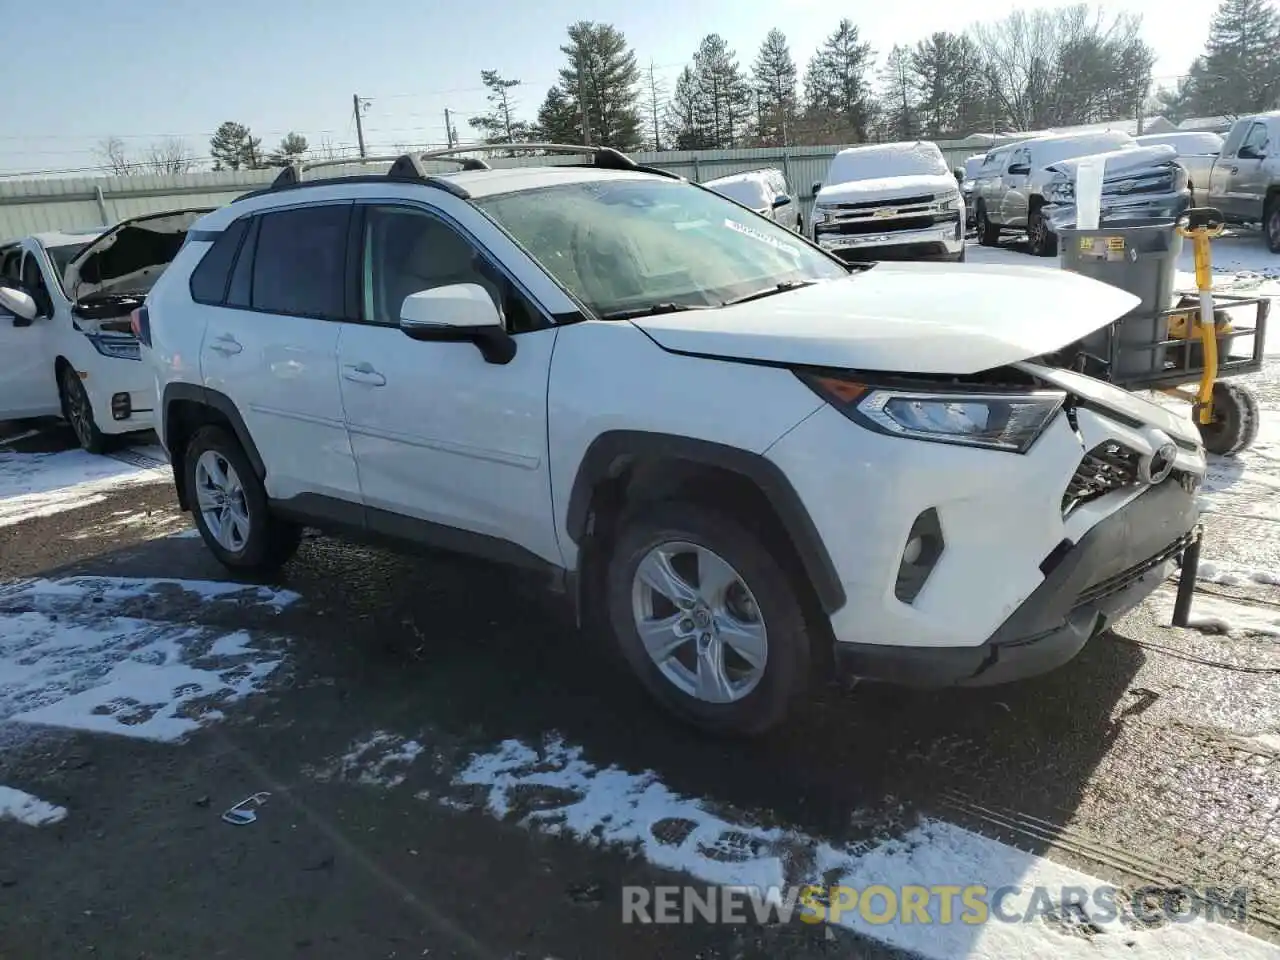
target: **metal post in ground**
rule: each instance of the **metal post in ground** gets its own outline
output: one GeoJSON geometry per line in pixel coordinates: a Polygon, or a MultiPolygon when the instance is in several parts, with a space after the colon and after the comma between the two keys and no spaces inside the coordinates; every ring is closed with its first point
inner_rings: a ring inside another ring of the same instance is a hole
{"type": "Polygon", "coordinates": [[[1194,537],[1183,552],[1172,622],[1175,627],[1188,627],[1192,601],[1196,583],[1202,538],[1202,530],[1198,527],[1194,537]]]}

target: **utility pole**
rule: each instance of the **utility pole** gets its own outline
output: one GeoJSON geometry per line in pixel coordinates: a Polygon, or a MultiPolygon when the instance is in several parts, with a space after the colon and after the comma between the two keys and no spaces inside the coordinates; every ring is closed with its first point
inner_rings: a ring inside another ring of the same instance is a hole
{"type": "Polygon", "coordinates": [[[658,101],[653,61],[651,57],[651,62],[649,70],[649,81],[651,97],[651,105],[654,140],[654,152],[661,152],[661,145],[659,133],[658,101]]]}
{"type": "Polygon", "coordinates": [[[580,110],[580,118],[583,131],[584,145],[591,145],[591,133],[589,124],[588,113],[585,96],[585,71],[581,52],[578,57],[578,95],[580,110]]]}
{"type": "Polygon", "coordinates": [[[450,109],[445,107],[444,114],[446,125],[446,133],[447,145],[450,149],[455,145],[454,140],[450,109]]]}
{"type": "Polygon", "coordinates": [[[362,122],[362,101],[358,94],[353,94],[353,108],[358,142],[359,154],[361,158],[367,157],[362,122]]]}

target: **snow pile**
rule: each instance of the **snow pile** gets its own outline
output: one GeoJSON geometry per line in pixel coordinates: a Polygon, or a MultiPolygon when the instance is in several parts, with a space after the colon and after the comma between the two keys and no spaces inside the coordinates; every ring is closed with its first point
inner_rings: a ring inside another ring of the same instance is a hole
{"type": "Polygon", "coordinates": [[[310,768],[305,772],[319,780],[351,782],[390,789],[401,785],[406,779],[405,771],[426,749],[421,743],[384,731],[378,731],[353,743],[346,753],[331,763],[320,767],[310,768]]]}
{"type": "Polygon", "coordinates": [[[853,181],[872,180],[906,176],[933,175],[950,175],[945,159],[937,146],[932,142],[917,141],[855,147],[839,151],[831,163],[823,186],[841,184],[853,181]]]}
{"type": "Polygon", "coordinates": [[[171,481],[171,472],[164,466],[139,466],[78,451],[44,454],[24,454],[0,450],[0,526],[87,506],[103,501],[108,494],[127,486],[171,481]]]}
{"type": "Polygon", "coordinates": [[[182,596],[195,604],[248,602],[278,612],[297,596],[264,588],[206,582],[82,577],[21,583],[0,588],[0,725],[27,724],[105,733],[158,741],[178,741],[205,723],[222,718],[221,708],[258,691],[282,663],[279,654],[244,630],[229,632],[196,625],[183,625],[118,614],[116,608],[131,601],[144,606],[162,598],[166,607],[182,596]]]}
{"type": "Polygon", "coordinates": [[[59,823],[65,818],[68,812],[65,808],[48,803],[32,795],[10,787],[0,785],[0,821],[9,820],[35,827],[59,823]]]}

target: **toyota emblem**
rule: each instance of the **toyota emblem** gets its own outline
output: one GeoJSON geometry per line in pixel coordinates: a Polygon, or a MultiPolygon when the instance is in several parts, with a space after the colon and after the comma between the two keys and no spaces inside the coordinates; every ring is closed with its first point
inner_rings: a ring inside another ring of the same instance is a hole
{"type": "Polygon", "coordinates": [[[1154,453],[1141,464],[1140,471],[1143,481],[1149,484],[1159,484],[1169,476],[1173,469],[1177,454],[1176,446],[1171,442],[1166,441],[1160,445],[1154,453]]]}

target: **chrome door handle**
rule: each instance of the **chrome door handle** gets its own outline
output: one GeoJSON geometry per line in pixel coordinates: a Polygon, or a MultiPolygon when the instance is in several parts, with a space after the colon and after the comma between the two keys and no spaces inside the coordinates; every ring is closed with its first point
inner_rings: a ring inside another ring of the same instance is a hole
{"type": "Polygon", "coordinates": [[[228,333],[214,339],[211,344],[211,348],[225,355],[233,355],[241,353],[243,348],[233,336],[228,333]]]}
{"type": "Polygon", "coordinates": [[[1239,169],[1238,166],[1232,166],[1230,169],[1230,173],[1233,174],[1237,174],[1239,169]]]}
{"type": "Polygon", "coordinates": [[[384,386],[387,378],[366,362],[354,365],[344,365],[342,377],[353,382],[374,386],[384,386]]]}

